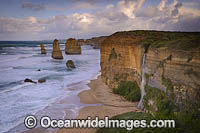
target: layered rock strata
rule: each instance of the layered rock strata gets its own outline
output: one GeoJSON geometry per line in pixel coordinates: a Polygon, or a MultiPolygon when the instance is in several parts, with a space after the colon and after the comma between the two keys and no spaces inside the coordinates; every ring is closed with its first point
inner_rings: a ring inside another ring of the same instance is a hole
{"type": "Polygon", "coordinates": [[[52,58],[57,59],[63,59],[62,52],[60,49],[59,42],[57,39],[55,39],[53,44],[52,57],[52,58]]]}
{"type": "Polygon", "coordinates": [[[77,39],[71,38],[70,38],[66,41],[65,46],[65,54],[81,54],[81,47],[76,40],[77,39]]]}
{"type": "Polygon", "coordinates": [[[144,54],[146,52],[145,69],[143,70],[146,79],[145,86],[155,87],[161,90],[165,91],[170,88],[173,88],[173,92],[175,96],[177,102],[181,99],[186,99],[192,103],[199,102],[200,98],[200,81],[199,83],[200,75],[200,40],[197,38],[200,38],[200,33],[190,33],[168,32],[144,31],[131,31],[129,32],[118,32],[108,37],[103,42],[101,46],[101,66],[102,78],[105,83],[111,88],[116,88],[121,81],[136,81],[140,87],[141,86],[142,76],[141,77],[142,71],[141,67],[144,54]]]}

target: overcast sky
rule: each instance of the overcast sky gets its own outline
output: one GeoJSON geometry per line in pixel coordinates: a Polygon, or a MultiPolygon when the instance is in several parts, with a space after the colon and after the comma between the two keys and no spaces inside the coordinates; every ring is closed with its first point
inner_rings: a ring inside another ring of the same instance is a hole
{"type": "Polygon", "coordinates": [[[179,31],[200,31],[200,0],[0,0],[0,40],[51,40],[55,38],[64,39],[71,37],[78,38],[89,38],[94,36],[109,35],[117,31],[132,30],[156,30],[179,31]]]}

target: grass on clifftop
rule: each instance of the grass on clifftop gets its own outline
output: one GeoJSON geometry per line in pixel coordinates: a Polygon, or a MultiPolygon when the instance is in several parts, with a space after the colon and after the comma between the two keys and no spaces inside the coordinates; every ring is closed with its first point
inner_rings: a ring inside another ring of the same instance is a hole
{"type": "MultiPolygon", "coordinates": [[[[134,128],[133,126],[132,131],[131,129],[130,123],[129,125],[130,127],[127,127],[130,131],[129,131],[124,128],[102,128],[97,130],[97,133],[181,133],[181,130],[177,128],[140,128],[142,127],[134,128]]],[[[116,120],[146,120],[146,124],[149,124],[150,122],[150,120],[157,119],[148,113],[138,112],[129,112],[127,113],[126,113],[112,117],[111,119],[116,120]]]]}
{"type": "MultiPolygon", "coordinates": [[[[131,123],[130,125],[129,123],[127,128],[131,131],[129,131],[124,128],[102,128],[97,130],[97,133],[199,133],[199,131],[200,119],[196,118],[197,119],[191,119],[185,118],[185,115],[184,115],[180,117],[182,118],[176,117],[175,117],[171,119],[175,120],[175,128],[157,128],[159,127],[153,128],[142,128],[140,127],[131,129],[131,123]],[[186,120],[188,121],[185,121],[186,120]]],[[[161,120],[160,118],[152,116],[151,114],[142,112],[129,112],[127,113],[121,114],[113,117],[110,119],[115,120],[146,120],[146,124],[148,124],[149,126],[150,120],[161,120]]]]}
{"type": "MultiPolygon", "coordinates": [[[[149,114],[140,112],[129,112],[127,113],[126,113],[112,117],[111,119],[114,120],[124,119],[125,120],[132,119],[136,119],[140,120],[144,119],[148,121],[153,117],[149,114]]],[[[97,132],[98,133],[125,133],[129,132],[124,128],[100,128],[102,129],[98,129],[97,132]]],[[[138,133],[142,131],[140,130],[143,128],[138,128],[138,133]]],[[[130,132],[134,131],[132,130],[133,131],[129,131],[130,132]]]]}
{"type": "Polygon", "coordinates": [[[114,88],[113,91],[113,93],[118,94],[122,96],[126,99],[130,101],[139,101],[141,96],[140,88],[138,86],[136,82],[128,81],[123,81],[119,84],[118,88],[114,88]]]}
{"type": "Polygon", "coordinates": [[[139,41],[138,40],[138,44],[157,48],[162,47],[167,47],[180,49],[185,50],[193,49],[198,50],[196,49],[200,50],[200,32],[178,32],[160,31],[153,31],[140,30],[136,31],[127,31],[117,32],[112,35],[113,36],[124,37],[128,36],[137,37],[142,37],[143,39],[139,41]]]}

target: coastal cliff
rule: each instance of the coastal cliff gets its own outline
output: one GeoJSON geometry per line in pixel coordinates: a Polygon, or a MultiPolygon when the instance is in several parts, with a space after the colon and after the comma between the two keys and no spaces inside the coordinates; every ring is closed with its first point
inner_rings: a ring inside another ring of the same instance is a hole
{"type": "Polygon", "coordinates": [[[149,86],[157,88],[164,90],[168,89],[168,85],[165,83],[168,82],[168,84],[173,84],[174,94],[176,94],[177,98],[185,99],[189,99],[195,102],[199,99],[200,99],[200,81],[199,83],[200,75],[200,53],[199,49],[188,50],[174,49],[163,47],[161,48],[149,48],[147,55],[145,69],[146,67],[145,72],[147,83],[149,86]]]}
{"type": "Polygon", "coordinates": [[[102,78],[105,83],[111,88],[116,88],[121,81],[136,81],[139,86],[141,86],[143,82],[141,81],[145,80],[144,84],[145,94],[143,104],[146,105],[146,110],[150,109],[149,105],[152,104],[152,105],[156,111],[155,103],[152,92],[152,87],[174,95],[174,102],[181,106],[182,106],[182,101],[186,100],[192,103],[199,103],[200,97],[200,81],[199,83],[200,75],[200,34],[198,33],[167,32],[151,31],[131,31],[127,32],[118,32],[108,37],[103,42],[101,46],[101,66],[102,78]],[[142,69],[142,65],[144,65],[144,69],[142,69]],[[143,78],[142,73],[145,73],[143,78]],[[143,58],[145,54],[147,56],[143,58]]]}
{"type": "Polygon", "coordinates": [[[109,37],[102,43],[101,48],[101,66],[102,78],[105,83],[111,88],[113,88],[117,87],[121,80],[122,81],[133,80],[140,84],[141,66],[142,57],[144,53],[145,49],[139,45],[136,45],[137,41],[141,40],[141,38],[133,38],[129,36],[114,34],[109,37]]]}

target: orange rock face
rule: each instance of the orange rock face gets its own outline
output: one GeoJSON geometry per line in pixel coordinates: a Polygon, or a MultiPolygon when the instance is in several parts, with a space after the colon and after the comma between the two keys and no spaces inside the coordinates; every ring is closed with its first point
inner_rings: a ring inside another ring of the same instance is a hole
{"type": "Polygon", "coordinates": [[[55,39],[53,45],[52,58],[57,59],[63,59],[62,53],[60,49],[59,42],[57,39],[55,39]]]}
{"type": "MultiPolygon", "coordinates": [[[[186,97],[193,100],[191,101],[194,101],[198,99],[200,99],[199,89],[200,85],[199,78],[200,80],[200,52],[197,50],[185,50],[185,51],[177,49],[171,49],[164,47],[160,48],[149,48],[146,60],[146,66],[147,70],[146,73],[151,76],[148,77],[149,85],[158,88],[162,88],[164,91],[167,87],[163,85],[163,77],[166,79],[170,79],[176,89],[173,90],[176,91],[182,91],[180,92],[181,96],[183,93],[188,96],[186,97]]],[[[184,98],[186,98],[185,95],[184,98]]]]}
{"type": "Polygon", "coordinates": [[[101,46],[101,66],[102,78],[107,84],[110,88],[114,88],[117,87],[121,80],[122,81],[137,81],[138,84],[140,84],[141,67],[141,60],[145,49],[138,45],[136,45],[137,40],[133,38],[129,38],[125,36],[121,36],[120,38],[117,36],[110,36],[104,41],[103,42],[101,46]]]}
{"type": "MultiPolygon", "coordinates": [[[[185,99],[189,100],[193,102],[198,102],[200,99],[200,81],[199,83],[200,75],[200,49],[184,49],[172,47],[173,45],[175,46],[177,44],[169,45],[171,44],[158,47],[151,46],[151,44],[147,47],[141,43],[146,41],[142,36],[138,35],[134,35],[133,32],[122,32],[120,33],[116,33],[108,37],[103,42],[101,46],[101,76],[104,82],[111,88],[116,88],[121,81],[136,81],[140,87],[141,83],[141,75],[142,71],[141,67],[144,53],[147,52],[147,56],[145,62],[145,71],[144,71],[146,79],[146,85],[164,90],[168,89],[164,82],[165,79],[170,80],[170,81],[174,88],[173,92],[177,98],[185,99]]],[[[190,34],[188,32],[188,37],[190,34]]]]}
{"type": "Polygon", "coordinates": [[[65,46],[65,54],[81,54],[81,47],[76,40],[77,39],[70,38],[66,41],[65,46]]]}
{"type": "Polygon", "coordinates": [[[44,44],[40,44],[41,50],[41,54],[46,54],[46,51],[44,47],[44,44]]]}

